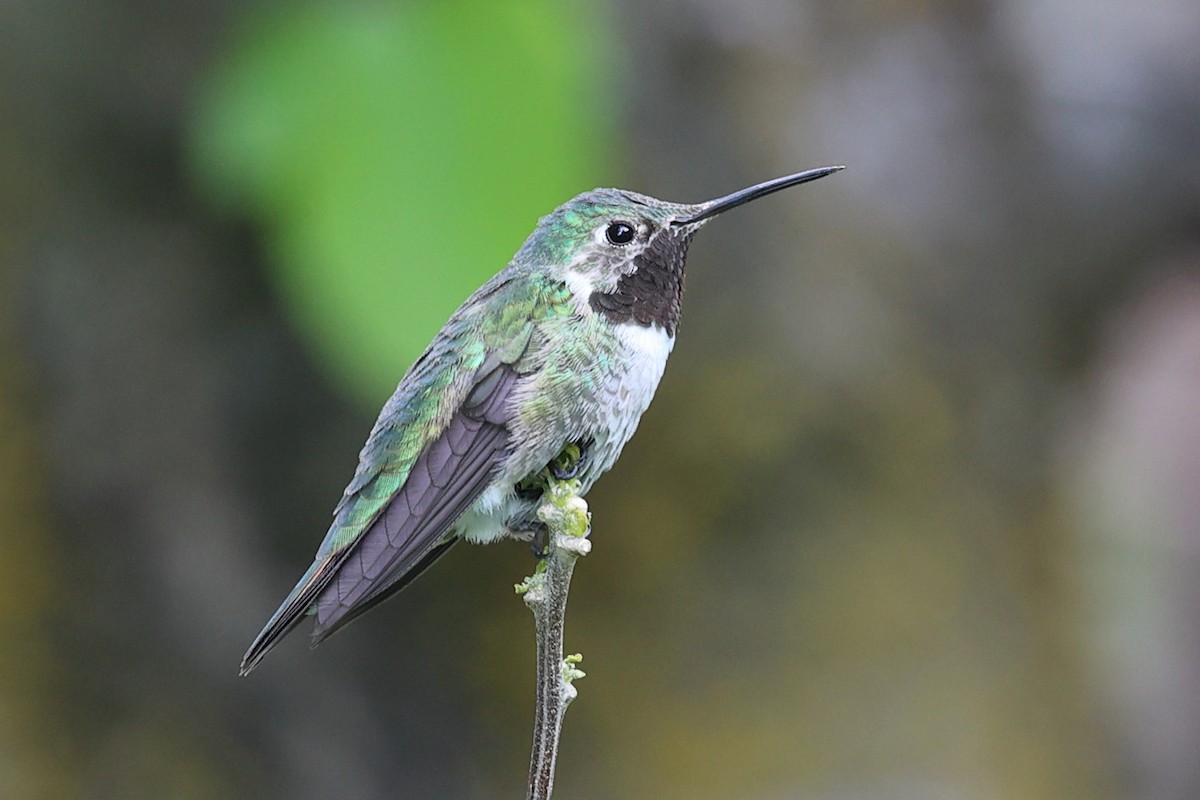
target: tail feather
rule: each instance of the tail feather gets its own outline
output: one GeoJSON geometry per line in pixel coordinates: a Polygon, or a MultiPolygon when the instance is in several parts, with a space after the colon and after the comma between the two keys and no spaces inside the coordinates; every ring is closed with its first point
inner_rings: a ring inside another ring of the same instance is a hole
{"type": "Polygon", "coordinates": [[[243,657],[239,672],[241,676],[247,676],[279,641],[298,625],[308,612],[317,596],[326,586],[348,553],[342,553],[336,556],[317,561],[311,566],[254,640],[243,657]]]}

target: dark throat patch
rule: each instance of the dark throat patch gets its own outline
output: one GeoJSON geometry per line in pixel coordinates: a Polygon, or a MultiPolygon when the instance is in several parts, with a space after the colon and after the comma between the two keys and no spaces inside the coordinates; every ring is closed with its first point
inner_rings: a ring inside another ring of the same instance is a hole
{"type": "Polygon", "coordinates": [[[589,301],[591,308],[614,323],[633,322],[645,327],[658,323],[671,337],[675,335],[680,313],[684,280],[684,271],[690,236],[670,229],[664,229],[657,232],[643,251],[634,257],[635,272],[621,276],[613,292],[592,292],[589,301]]]}

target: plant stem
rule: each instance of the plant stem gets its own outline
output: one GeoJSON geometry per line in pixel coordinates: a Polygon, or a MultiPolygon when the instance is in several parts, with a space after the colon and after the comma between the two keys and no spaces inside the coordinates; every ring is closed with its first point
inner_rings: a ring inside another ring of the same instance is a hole
{"type": "Polygon", "coordinates": [[[549,554],[539,564],[535,574],[516,587],[534,615],[537,647],[537,704],[528,785],[527,800],[547,800],[551,797],[561,728],[567,707],[577,694],[572,682],[585,674],[574,666],[582,659],[578,654],[563,658],[563,634],[570,581],[577,558],[590,552],[590,515],[583,500],[577,496],[578,481],[551,481],[545,494],[546,502],[538,511],[539,517],[548,529],[549,554]]]}

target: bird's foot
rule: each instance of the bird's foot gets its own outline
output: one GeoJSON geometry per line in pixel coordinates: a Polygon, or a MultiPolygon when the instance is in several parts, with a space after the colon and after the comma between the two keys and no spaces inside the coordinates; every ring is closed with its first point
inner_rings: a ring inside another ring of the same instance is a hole
{"type": "Polygon", "coordinates": [[[570,443],[565,446],[560,454],[553,459],[547,466],[552,476],[559,481],[571,480],[578,476],[587,462],[592,444],[591,439],[580,442],[570,443]]]}
{"type": "Polygon", "coordinates": [[[533,555],[539,560],[548,557],[550,548],[550,539],[549,528],[545,522],[534,520],[526,520],[509,524],[509,532],[511,537],[516,540],[528,542],[533,555]]]}
{"type": "Polygon", "coordinates": [[[539,479],[539,476],[535,475],[525,478],[514,486],[514,492],[519,499],[527,501],[534,501],[541,498],[545,490],[545,481],[539,479]]]}

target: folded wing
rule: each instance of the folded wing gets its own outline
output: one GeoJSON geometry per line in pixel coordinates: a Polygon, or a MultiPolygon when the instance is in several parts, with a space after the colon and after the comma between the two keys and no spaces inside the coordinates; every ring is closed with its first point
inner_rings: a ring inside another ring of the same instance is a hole
{"type": "Polygon", "coordinates": [[[402,488],[360,539],[317,600],[315,611],[314,645],[363,612],[410,582],[425,568],[455,540],[446,538],[452,531],[454,523],[489,485],[508,448],[506,401],[518,375],[510,366],[499,364],[480,379],[460,412],[453,416],[443,434],[420,454],[402,488]]]}
{"type": "MultiPolygon", "coordinates": [[[[360,469],[337,512],[337,518],[314,563],[265,626],[242,659],[241,674],[246,674],[311,611],[317,618],[313,638],[316,643],[408,583],[451,546],[453,525],[490,484],[508,448],[508,398],[519,376],[514,367],[492,355],[479,367],[467,397],[439,435],[421,449],[399,486],[391,490],[394,474],[382,469],[360,469]],[[358,503],[368,504],[380,496],[385,497],[357,535],[342,537],[338,520],[355,518],[358,503]]],[[[373,446],[370,439],[364,453],[373,446]]]]}

